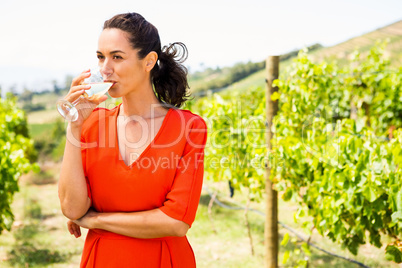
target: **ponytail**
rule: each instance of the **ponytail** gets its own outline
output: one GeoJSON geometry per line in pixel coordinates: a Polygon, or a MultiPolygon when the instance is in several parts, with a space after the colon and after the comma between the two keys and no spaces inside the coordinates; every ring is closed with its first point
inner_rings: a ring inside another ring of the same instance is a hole
{"type": "Polygon", "coordinates": [[[156,95],[160,102],[172,105],[179,108],[189,97],[187,90],[189,87],[187,79],[187,68],[182,64],[187,58],[187,49],[185,45],[179,41],[168,46],[164,46],[159,54],[159,58],[152,71],[151,70],[152,81],[156,95]]]}

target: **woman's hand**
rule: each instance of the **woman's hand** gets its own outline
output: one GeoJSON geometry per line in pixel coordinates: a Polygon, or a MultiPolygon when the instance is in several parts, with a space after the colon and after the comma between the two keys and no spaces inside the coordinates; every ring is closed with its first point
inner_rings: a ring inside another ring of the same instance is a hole
{"type": "Polygon", "coordinates": [[[97,217],[99,213],[94,210],[91,207],[86,214],[84,216],[77,220],[74,220],[73,223],[84,228],[89,229],[94,229],[96,228],[95,225],[97,217]]]}
{"type": "MultiPolygon", "coordinates": [[[[104,95],[99,98],[95,99],[91,99],[83,98],[75,106],[79,113],[78,119],[74,122],[71,123],[76,126],[80,127],[83,123],[89,116],[96,107],[96,106],[107,99],[107,95],[104,95]]],[[[83,95],[85,91],[92,87],[89,85],[82,85],[82,83],[85,79],[90,77],[91,73],[89,69],[84,71],[78,76],[74,78],[71,85],[70,90],[64,99],[72,103],[83,95]]]]}
{"type": "Polygon", "coordinates": [[[78,238],[82,235],[81,234],[80,226],[73,222],[74,221],[69,220],[67,223],[67,226],[69,231],[71,235],[73,235],[77,238],[78,238]]]}

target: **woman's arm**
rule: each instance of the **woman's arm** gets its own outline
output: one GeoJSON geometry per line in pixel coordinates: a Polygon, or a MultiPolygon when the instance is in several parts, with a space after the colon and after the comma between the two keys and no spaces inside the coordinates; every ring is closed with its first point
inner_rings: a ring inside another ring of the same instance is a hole
{"type": "Polygon", "coordinates": [[[88,196],[87,187],[82,164],[81,148],[80,143],[81,127],[74,127],[69,124],[67,128],[67,134],[66,143],[58,186],[59,192],[59,197],[62,211],[65,216],[70,219],[73,220],[81,218],[88,210],[91,204],[91,201],[88,196]]]}
{"type": "MultiPolygon", "coordinates": [[[[69,123],[67,130],[66,143],[58,186],[60,203],[63,214],[68,218],[73,220],[81,218],[88,210],[91,204],[91,201],[88,195],[84,172],[82,164],[81,147],[81,132],[83,123],[89,116],[97,105],[107,99],[107,96],[103,96],[98,99],[89,101],[85,100],[76,105],[79,112],[79,116],[77,121],[69,123]]],[[[91,87],[87,85],[80,85],[83,80],[91,75],[89,70],[82,73],[73,80],[70,90],[65,99],[71,102],[78,98],[86,90],[91,87]]]]}
{"type": "Polygon", "coordinates": [[[165,214],[159,209],[154,209],[149,211],[121,213],[123,212],[105,213],[100,213],[90,210],[83,218],[73,221],[73,222],[82,227],[90,229],[100,229],[127,236],[144,239],[157,238],[169,236],[185,236],[189,228],[189,225],[183,221],[177,220],[165,214]]]}

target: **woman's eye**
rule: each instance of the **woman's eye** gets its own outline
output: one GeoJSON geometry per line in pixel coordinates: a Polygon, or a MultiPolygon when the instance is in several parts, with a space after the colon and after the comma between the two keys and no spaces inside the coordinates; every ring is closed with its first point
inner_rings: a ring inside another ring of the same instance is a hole
{"type": "Polygon", "coordinates": [[[122,57],[117,55],[115,55],[114,54],[113,59],[122,59],[122,57]]]}
{"type": "Polygon", "coordinates": [[[104,59],[104,56],[100,55],[97,55],[97,58],[100,60],[104,59]]]}

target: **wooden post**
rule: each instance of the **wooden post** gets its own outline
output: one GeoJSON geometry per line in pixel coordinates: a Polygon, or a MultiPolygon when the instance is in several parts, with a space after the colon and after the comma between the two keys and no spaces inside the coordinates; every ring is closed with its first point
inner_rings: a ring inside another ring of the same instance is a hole
{"type": "MultiPolygon", "coordinates": [[[[270,179],[271,169],[270,163],[267,163],[266,170],[266,209],[265,232],[264,236],[265,244],[265,268],[277,268],[278,266],[278,215],[277,192],[273,189],[273,185],[270,179]]],[[[268,151],[270,156],[272,148],[271,141],[273,134],[271,130],[273,119],[277,112],[278,108],[278,101],[271,101],[271,95],[279,89],[272,86],[273,81],[279,77],[279,56],[269,56],[266,61],[266,67],[267,75],[266,79],[267,87],[266,95],[267,133],[266,138],[268,151]]],[[[271,157],[267,158],[271,160],[271,157]]]]}

